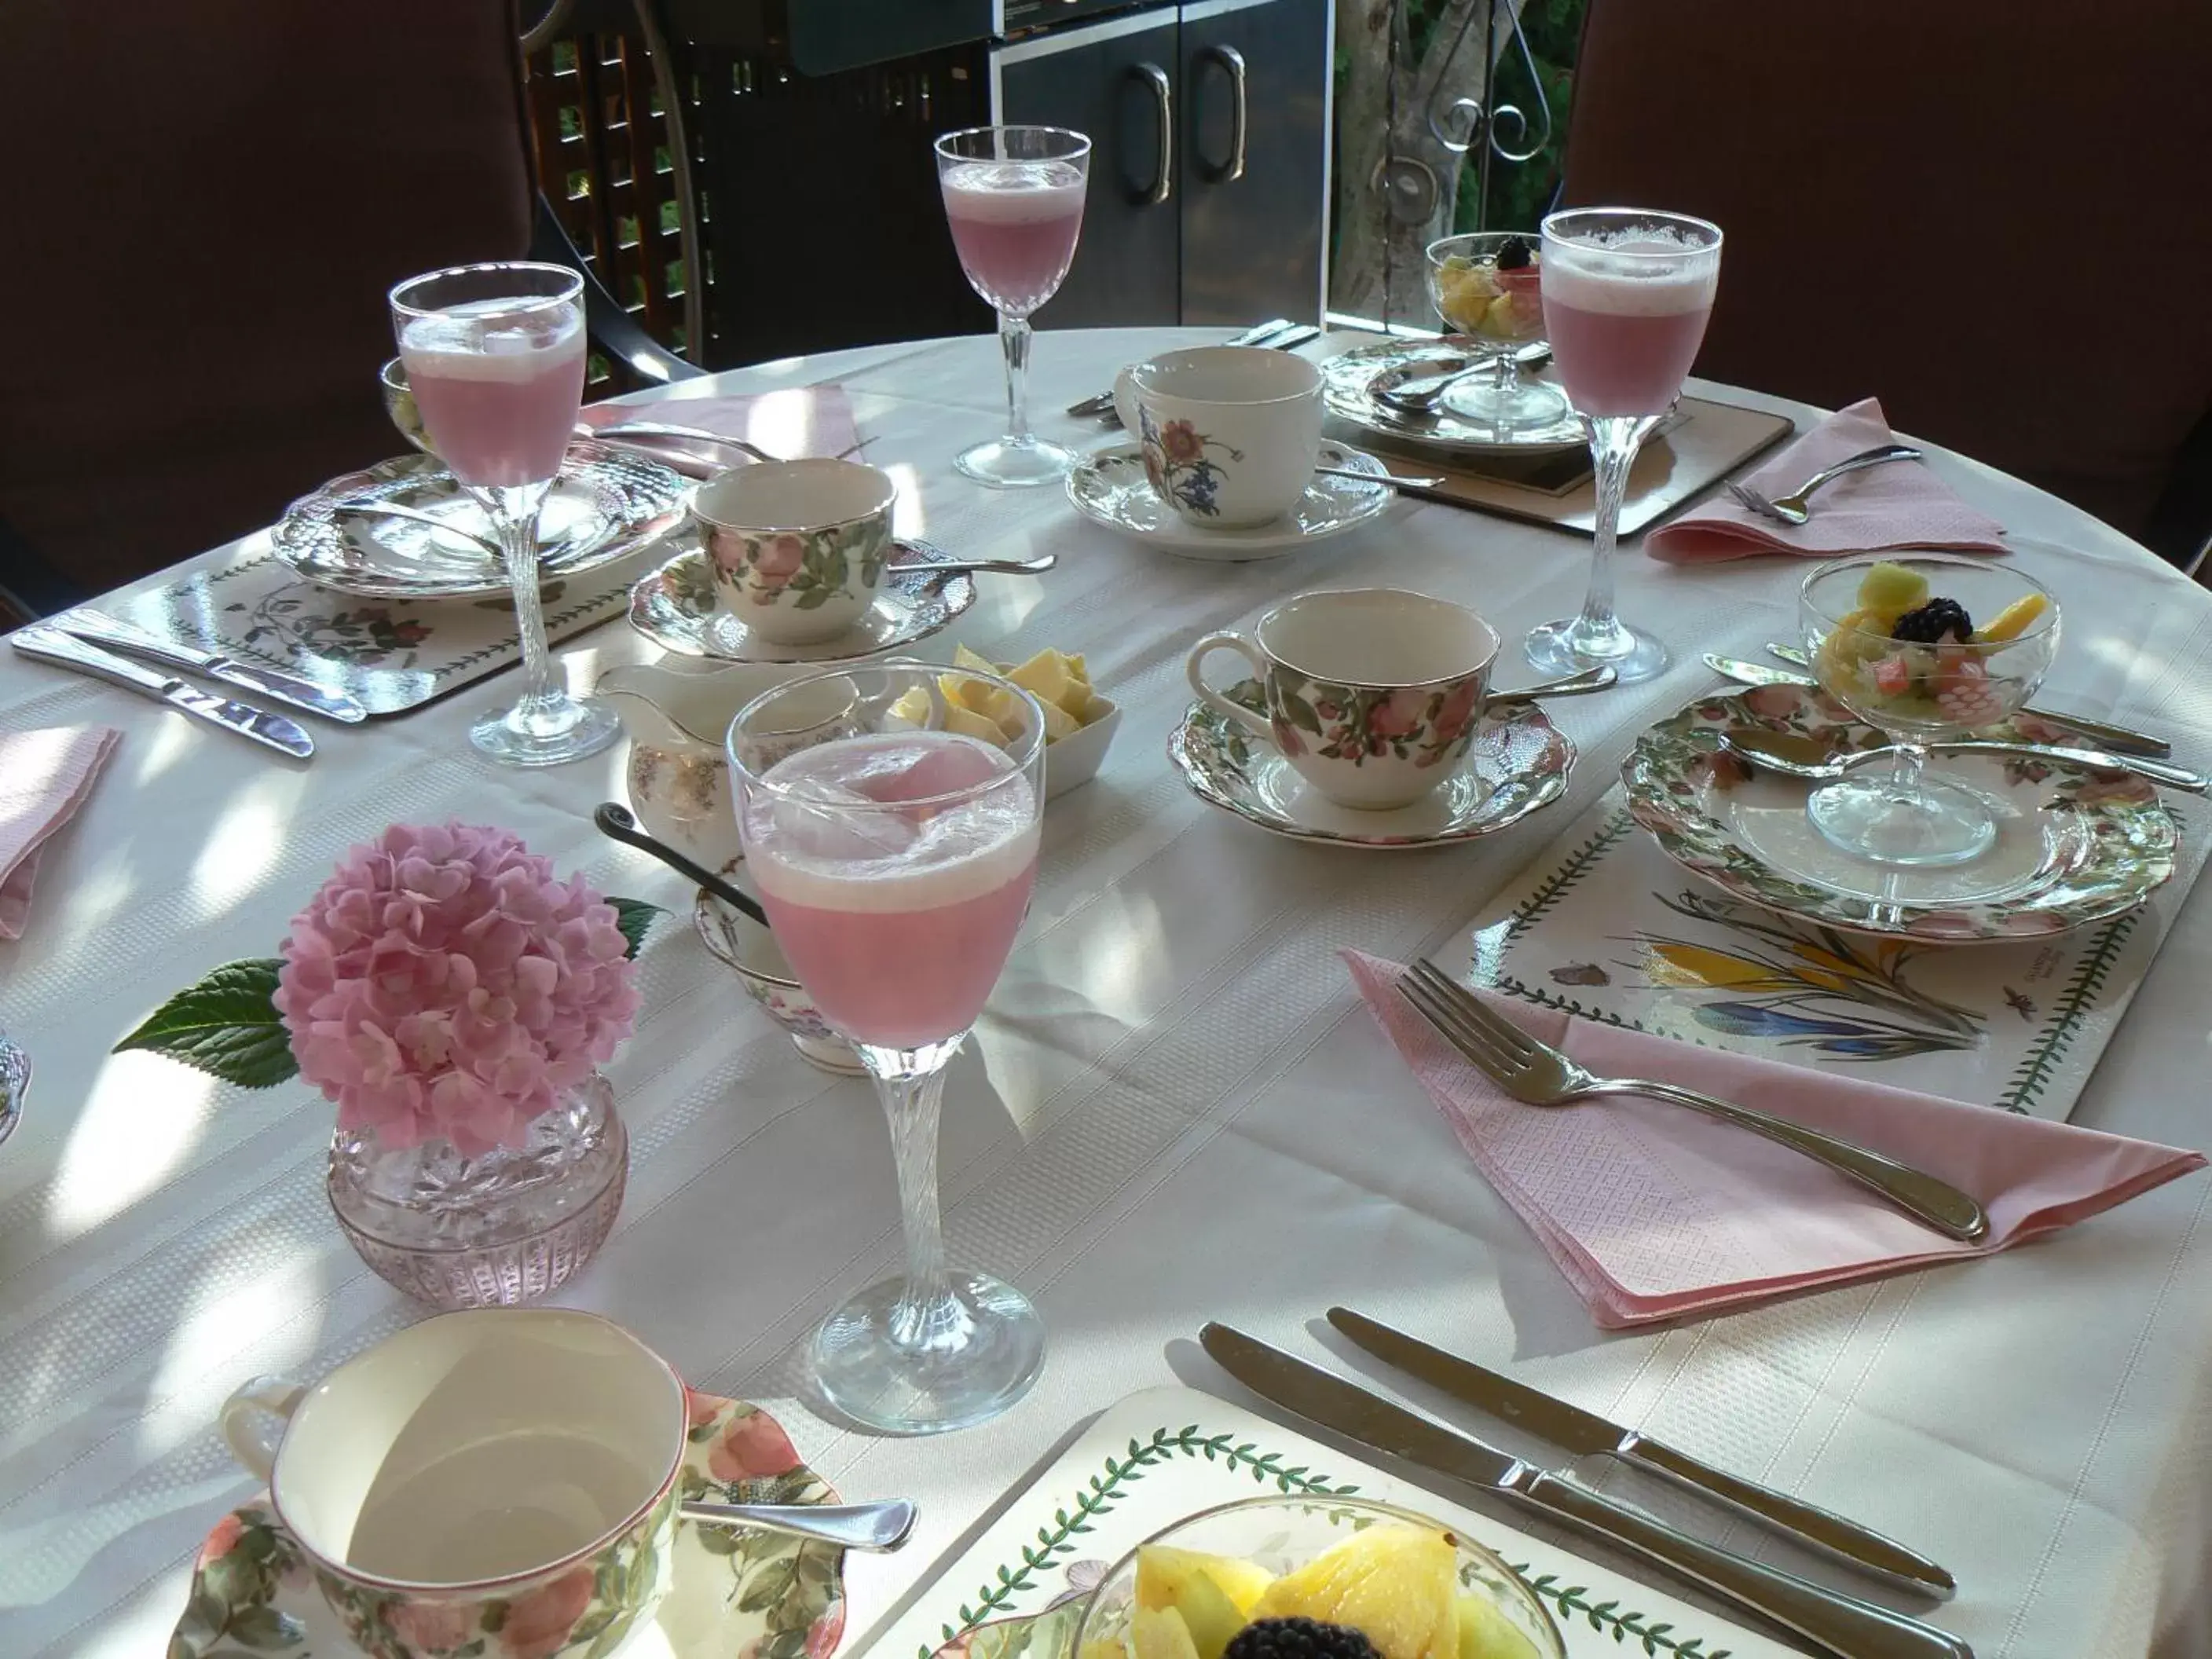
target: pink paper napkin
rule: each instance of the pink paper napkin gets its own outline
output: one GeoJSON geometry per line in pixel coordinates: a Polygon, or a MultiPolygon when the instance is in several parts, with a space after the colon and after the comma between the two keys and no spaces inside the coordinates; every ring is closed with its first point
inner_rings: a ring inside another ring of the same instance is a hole
{"type": "MultiPolygon", "coordinates": [[[[769,454],[786,459],[846,457],[860,447],[848,400],[839,385],[782,387],[768,392],[729,397],[663,398],[649,403],[602,403],[585,409],[581,418],[596,428],[630,421],[692,427],[745,440],[769,454]]],[[[742,454],[732,454],[732,464],[742,460],[742,454]]]]}
{"type": "Polygon", "coordinates": [[[1717,1311],[1779,1295],[1996,1251],[2071,1224],[2207,1164],[2192,1152],[1646,1035],[1495,997],[1486,999],[1519,1026],[1602,1075],[1650,1077],[1698,1089],[1845,1138],[1936,1175],[1981,1201],[1991,1227],[1984,1243],[1960,1244],[1926,1228],[1843,1177],[1767,1139],[1669,1103],[1619,1097],[1559,1109],[1512,1103],[1447,1045],[1395,989],[1401,965],[1349,951],[1344,955],[1368,1005],[1481,1170],[1544,1245],[1601,1326],[1616,1328],[1717,1311]]]}
{"type": "Polygon", "coordinates": [[[81,726],[0,733],[0,939],[20,939],[26,921],[41,848],[46,840],[70,819],[88,796],[119,734],[116,728],[81,726]]]}
{"type": "MultiPolygon", "coordinates": [[[[1826,485],[1811,498],[1808,523],[1793,528],[1748,512],[1723,490],[1694,510],[1646,533],[1644,544],[1650,556],[1669,562],[1707,562],[1774,551],[1820,557],[1908,546],[1991,554],[2003,552],[2002,526],[1967,506],[1921,463],[1899,460],[1845,476],[1826,485]]],[[[1876,399],[1867,398],[1830,416],[1741,481],[1771,497],[1792,492],[1820,470],[1863,451],[1896,441],[1876,399]]]]}

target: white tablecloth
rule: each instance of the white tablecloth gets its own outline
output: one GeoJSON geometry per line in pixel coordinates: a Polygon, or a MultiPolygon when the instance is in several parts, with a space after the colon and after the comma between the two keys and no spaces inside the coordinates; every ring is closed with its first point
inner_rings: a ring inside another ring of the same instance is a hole
{"type": "MultiPolygon", "coordinates": [[[[1670,1331],[1603,1337],[1373,1030],[1334,953],[1350,945],[1402,957],[1443,941],[1607,784],[1636,730],[1710,683],[1697,650],[1747,654],[1790,627],[1797,566],[1775,558],[1679,570],[1624,555],[1621,606],[1671,641],[1680,664],[1658,683],[1553,706],[1583,755],[1570,799],[1490,843],[1418,855],[1368,856],[1277,841],[1199,804],[1170,773],[1162,748],[1183,706],[1186,644],[1307,586],[1388,580],[1474,602],[1510,637],[1578,600],[1588,544],[1443,507],[1403,504],[1360,535],[1268,564],[1199,566],[1164,558],[1079,522],[1055,492],[985,493],[952,474],[950,458],[1000,418],[997,349],[978,338],[850,353],[723,377],[732,388],[837,379],[902,493],[902,526],[969,554],[1061,556],[1045,579],[988,579],[959,636],[1002,659],[1052,644],[1081,651],[1127,714],[1100,778],[1052,807],[1038,894],[1016,955],[949,1092],[942,1172],[951,1249],[1030,1291],[1050,1324],[1048,1368],[1031,1396],[1000,1422],[945,1441],[884,1442],[839,1430],[799,1400],[793,1352],[827,1307],[898,1260],[890,1159],[872,1095],[806,1067],[702,951],[680,913],[644,953],[642,1026],[610,1069],[634,1136],[628,1203],[606,1252],[562,1298],[630,1324],[702,1386],[770,1403],[812,1462],[852,1494],[913,1493],[925,1518],[904,1553],[852,1564],[857,1637],[1086,1417],[1131,1390],[1172,1379],[1226,1388],[1191,1340],[1215,1316],[1313,1356],[1320,1310],[1342,1301],[1911,1541],[1949,1565],[1965,1588],[1942,1618],[1989,1656],[2190,1655],[2212,1650],[2204,1592],[2212,1455],[2212,1180],[2182,1180],[2042,1246],[1670,1331]]],[[[398,818],[495,820],[607,890],[688,908],[684,883],[593,832],[590,807],[620,793],[619,751],[546,774],[496,769],[467,746],[467,722],[514,694],[504,676],[420,714],[353,732],[318,726],[324,752],[301,769],[108,688],[0,653],[0,724],[114,723],[126,736],[86,811],[46,852],[27,937],[0,950],[0,1021],[37,1060],[28,1119],[0,1155],[0,1655],[158,1652],[204,1530],[249,1489],[210,1425],[226,1392],[256,1372],[317,1373],[420,1315],[353,1257],[327,1215],[320,1180],[331,1109],[301,1085],[247,1093],[112,1044],[155,1003],[219,961],[268,952],[343,849],[398,818]]],[[[1940,452],[1930,463],[1978,507],[2067,552],[2023,551],[2068,607],[2052,700],[2173,733],[2182,763],[2212,763],[2212,598],[2066,505],[1940,452]]],[[[2193,897],[2075,1113],[2076,1122],[2204,1147],[2212,899],[2193,897]]],[[[1053,411],[1164,336],[1051,334],[1038,342],[1035,404],[1053,411]]],[[[577,681],[645,647],[617,621],[565,653],[577,681]]],[[[1688,1510],[1714,1536],[1770,1556],[1764,1535],[1688,1510]]],[[[1073,440],[1096,433],[1050,413],[1039,424],[1073,440]]]]}

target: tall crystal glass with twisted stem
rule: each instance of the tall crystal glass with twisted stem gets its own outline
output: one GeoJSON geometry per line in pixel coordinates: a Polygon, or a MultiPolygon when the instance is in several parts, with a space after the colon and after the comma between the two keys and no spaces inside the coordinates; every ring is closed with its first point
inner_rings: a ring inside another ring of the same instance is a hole
{"type": "Polygon", "coordinates": [[[1042,1324],[1022,1293],[989,1275],[947,1266],[939,1222],[937,1162],[943,1071],[964,1041],[1009,956],[1036,878],[1042,776],[1043,714],[1030,693],[994,675],[904,662],[799,678],[751,701],[736,714],[726,739],[748,865],[776,939],[797,978],[873,1077],[889,1121],[903,1219],[906,1273],[865,1290],[829,1316],[811,1341],[812,1373],[823,1400],[845,1417],[885,1432],[918,1435],[958,1428],[994,1418],[1026,1392],[1042,1366],[1042,1324]],[[956,713],[984,714],[1006,736],[1001,745],[944,729],[956,713]],[[818,720],[825,703],[851,709],[826,727],[818,720]],[[803,746],[793,750],[793,729],[811,725],[803,746]]]}
{"type": "Polygon", "coordinates": [[[541,504],[560,467],[580,409],[586,349],[580,275],[566,267],[522,261],[449,268],[403,281],[389,295],[402,359],[422,426],[455,478],[484,509],[496,533],[516,609],[524,666],[524,694],[511,708],[479,720],[470,731],[474,745],[502,763],[545,767],[580,759],[608,745],[620,732],[619,720],[603,705],[576,700],[554,684],[540,599],[538,523],[541,504]]]}
{"type": "Polygon", "coordinates": [[[1091,144],[1084,134],[1054,127],[1018,125],[969,129],[946,134],[935,143],[940,185],[950,228],[963,270],[975,291],[997,311],[1007,380],[1009,415],[1006,435],[971,447],[956,458],[957,470],[979,483],[1005,489],[1055,482],[1071,470],[1076,459],[1071,450],[1032,434],[1027,424],[1026,394],[1030,315],[1054,296],[1072,264],[1081,226],[1091,144]]]}
{"type": "Polygon", "coordinates": [[[1623,683],[1648,678],[1663,671],[1669,659],[1663,643],[1622,623],[1615,613],[1613,565],[1620,515],[1631,469],[1644,441],[1675,401],[1702,340],[1716,294],[1723,238],[1710,222],[1675,213],[1626,208],[1592,208],[1553,213],[1542,222],[1541,299],[1546,331],[1560,379],[1589,436],[1595,469],[1596,500],[1592,577],[1580,614],[1541,625],[1528,635],[1525,654],[1537,668],[1561,675],[1609,664],[1623,683]]]}

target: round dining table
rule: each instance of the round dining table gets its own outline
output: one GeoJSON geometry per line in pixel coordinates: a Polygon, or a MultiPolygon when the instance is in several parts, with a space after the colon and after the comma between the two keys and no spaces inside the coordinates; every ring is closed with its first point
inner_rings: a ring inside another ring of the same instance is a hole
{"type": "MultiPolygon", "coordinates": [[[[1580,602],[1589,540],[1440,503],[1402,500],[1358,532],[1261,562],[1187,562],[1084,521],[1057,488],[994,493],[955,474],[952,456],[1004,420],[1000,351],[981,336],[845,351],[738,370],[649,395],[673,419],[684,398],[812,384],[841,386],[870,459],[897,480],[899,528],[963,556],[1059,557],[1042,576],[988,576],[950,635],[1000,661],[1078,651],[1123,721],[1097,777],[1048,806],[1036,896],[1013,956],[946,1090],[940,1176],[950,1253],[1026,1290],[1049,1328],[1041,1381],[1000,1419],[945,1438],[872,1438],[811,1407],[802,1360],[823,1313],[900,1262],[891,1158],[872,1092],[806,1065],[695,936],[684,880],[593,829],[592,807],[623,796],[623,749],[544,772],[504,769],[470,748],[469,724],[514,696],[501,673],[413,714],[349,728],[315,723],[320,753],[300,766],[94,681],[0,651],[0,727],[112,725],[123,735],[90,799],[46,848],[22,939],[0,945],[0,1023],[37,1068],[22,1125],[0,1151],[0,1655],[144,1656],[163,1650],[201,1538],[252,1487],[214,1427],[226,1395],[260,1373],[313,1377],[424,1314],[352,1254],[323,1189],[333,1107],[301,1082],[251,1092],[116,1042],[162,1000],[222,961],[268,955],[341,854],[394,822],[490,822],[599,887],[669,909],[641,951],[638,1028],[606,1069],[631,1135],[628,1196],[605,1251],[551,1299],[619,1320],[702,1389],[763,1402],[847,1497],[911,1495],[922,1518],[903,1552],[851,1561],[848,1652],[1081,1425],[1132,1391],[1171,1382],[1237,1396],[1192,1340],[1212,1319],[1318,1360],[1321,1311],[1341,1303],[1923,1549],[1956,1574],[1958,1597],[1930,1615],[1989,1659],[2212,1653],[2212,1177],[2180,1179],[2035,1245],[1665,1328],[1601,1332],[1522,1224],[1480,1176],[1364,1008],[1338,952],[1352,946],[1403,961],[1443,946],[1609,787],[1638,731],[1715,684],[1700,652],[1750,657],[1792,630],[1802,562],[1777,556],[1674,567],[1621,548],[1620,608],[1674,651],[1662,678],[1549,706],[1580,753],[1565,798],[1491,838],[1390,855],[1275,838],[1196,799],[1168,763],[1191,642],[1309,587],[1394,584],[1473,605],[1510,641],[1580,602]]],[[[1934,472],[2021,539],[2012,556],[2061,596],[2065,633],[2048,701],[2169,736],[2179,763],[2212,766],[2212,595],[2085,513],[1970,459],[1927,446],[1934,472]]],[[[2178,894],[2164,946],[2070,1115],[2077,1125],[2212,1149],[2212,899],[2178,894]]],[[[1059,411],[1144,352],[1218,335],[1159,330],[1048,332],[1034,349],[1038,429],[1086,445],[1107,434],[1059,411]]],[[[558,648],[573,686],[655,652],[617,616],[558,648]]],[[[1783,1565],[1799,1559],[1761,1531],[1705,1514],[1708,1537],[1783,1565]]],[[[1703,388],[1810,423],[1820,412],[1749,392],[1703,388]]],[[[1533,678],[1510,645],[1498,682],[1533,678]]]]}

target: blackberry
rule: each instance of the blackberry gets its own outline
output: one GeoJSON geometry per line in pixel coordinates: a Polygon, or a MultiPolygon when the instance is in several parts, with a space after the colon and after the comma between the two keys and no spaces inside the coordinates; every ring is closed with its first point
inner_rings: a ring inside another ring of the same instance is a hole
{"type": "Polygon", "coordinates": [[[1969,615],[1960,604],[1948,598],[1935,598],[1917,609],[1903,613],[1893,626],[1891,636],[1895,641],[1929,644],[1941,643],[1947,636],[1961,644],[1972,640],[1973,627],[1969,615]]]}
{"type": "Polygon", "coordinates": [[[1527,242],[1518,235],[1508,236],[1501,246],[1495,259],[1496,268],[1502,270],[1519,270],[1533,263],[1533,254],[1527,242]]]}
{"type": "Polygon", "coordinates": [[[1358,1629],[1295,1616],[1260,1620],[1249,1624],[1227,1643],[1223,1659],[1377,1659],[1376,1652],[1367,1636],[1358,1629]]]}

